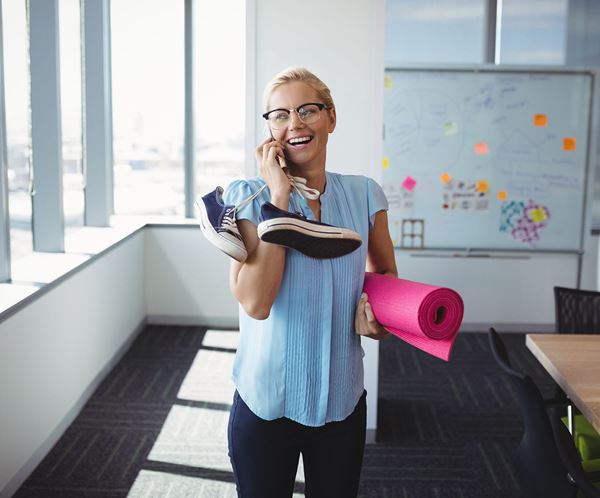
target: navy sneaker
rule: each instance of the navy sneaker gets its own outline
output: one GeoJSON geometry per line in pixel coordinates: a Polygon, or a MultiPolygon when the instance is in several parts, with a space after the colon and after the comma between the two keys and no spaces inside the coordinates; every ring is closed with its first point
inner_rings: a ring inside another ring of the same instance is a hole
{"type": "Polygon", "coordinates": [[[261,207],[262,222],[257,227],[258,235],[261,240],[295,249],[310,257],[321,259],[333,258],[345,255],[360,247],[362,240],[359,234],[349,229],[341,228],[310,220],[301,215],[282,210],[270,203],[265,203],[261,207]]]}
{"type": "Polygon", "coordinates": [[[234,259],[242,263],[247,259],[247,252],[242,238],[237,227],[235,215],[236,210],[235,206],[225,205],[222,198],[223,190],[222,186],[218,188],[202,197],[202,202],[195,202],[200,212],[200,228],[206,239],[223,252],[234,259]]]}

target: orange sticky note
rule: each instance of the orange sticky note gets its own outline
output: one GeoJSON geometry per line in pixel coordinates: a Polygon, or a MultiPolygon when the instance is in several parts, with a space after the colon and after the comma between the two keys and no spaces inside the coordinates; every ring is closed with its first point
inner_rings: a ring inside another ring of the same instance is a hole
{"type": "Polygon", "coordinates": [[[489,153],[489,148],[487,144],[488,143],[481,142],[483,143],[478,143],[474,145],[474,150],[475,154],[480,155],[484,155],[489,153]]]}
{"type": "Polygon", "coordinates": [[[506,200],[508,196],[506,191],[499,191],[497,194],[497,196],[498,200],[503,201],[505,201],[506,200]]]}
{"type": "Polygon", "coordinates": [[[388,169],[390,165],[389,162],[389,158],[387,157],[383,157],[382,162],[382,167],[384,170],[388,169]]]}
{"type": "Polygon", "coordinates": [[[535,114],[534,117],[533,122],[534,120],[534,126],[539,127],[546,127],[547,125],[547,115],[545,114],[535,114]]]}
{"type": "Polygon", "coordinates": [[[478,180],[476,184],[476,191],[485,193],[489,191],[489,182],[485,180],[478,180]]]}
{"type": "Polygon", "coordinates": [[[440,177],[441,182],[445,184],[448,184],[452,179],[451,175],[450,175],[447,173],[443,173],[440,177]]]}
{"type": "Polygon", "coordinates": [[[567,137],[563,138],[563,150],[568,151],[575,151],[576,149],[576,139],[571,137],[567,137]]]}

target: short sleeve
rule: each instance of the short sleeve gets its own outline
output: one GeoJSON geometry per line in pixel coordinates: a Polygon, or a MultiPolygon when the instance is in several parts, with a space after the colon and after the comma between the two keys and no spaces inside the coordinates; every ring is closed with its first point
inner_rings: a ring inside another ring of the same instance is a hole
{"type": "Polygon", "coordinates": [[[369,215],[369,229],[373,228],[376,214],[380,211],[388,210],[388,202],[383,190],[379,184],[370,178],[368,178],[367,190],[369,215]]]}
{"type": "Polygon", "coordinates": [[[236,216],[236,220],[244,219],[248,220],[257,226],[260,221],[260,209],[261,205],[270,200],[269,192],[267,188],[261,191],[256,198],[249,202],[245,202],[254,194],[258,192],[265,184],[261,180],[236,180],[230,183],[223,196],[224,203],[228,205],[241,206],[237,211],[236,216]]]}

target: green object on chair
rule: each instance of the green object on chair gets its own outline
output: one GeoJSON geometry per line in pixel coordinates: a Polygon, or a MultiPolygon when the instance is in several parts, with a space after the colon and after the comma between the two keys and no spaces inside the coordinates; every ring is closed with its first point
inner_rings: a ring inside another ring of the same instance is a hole
{"type": "MultiPolygon", "coordinates": [[[[579,414],[574,417],[574,430],[575,428],[574,441],[576,446],[581,456],[583,462],[600,459],[600,434],[596,431],[588,420],[583,415],[579,414]]],[[[562,417],[563,422],[568,428],[568,421],[567,417],[562,417]]]]}

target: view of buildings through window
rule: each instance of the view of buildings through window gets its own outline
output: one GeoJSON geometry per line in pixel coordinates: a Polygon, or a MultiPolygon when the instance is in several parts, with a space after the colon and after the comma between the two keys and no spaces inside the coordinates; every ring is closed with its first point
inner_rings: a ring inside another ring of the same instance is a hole
{"type": "Polygon", "coordinates": [[[216,185],[226,186],[233,179],[244,175],[245,108],[245,0],[230,0],[226,3],[213,0],[197,0],[196,5],[196,15],[194,21],[196,43],[194,48],[195,54],[195,97],[196,147],[196,195],[202,195],[214,189],[216,185]]]}
{"type": "Polygon", "coordinates": [[[61,86],[61,96],[63,175],[63,204],[66,232],[79,228],[84,225],[84,180],[82,172],[82,95],[80,5],[80,0],[59,0],[59,30],[61,86]]]}
{"type": "Polygon", "coordinates": [[[29,105],[29,88],[28,47],[26,0],[8,0],[2,2],[4,77],[7,147],[11,249],[13,262],[16,259],[32,252],[31,214],[32,214],[30,191],[31,185],[30,158],[29,105]]]}
{"type": "Polygon", "coordinates": [[[183,157],[184,133],[184,3],[170,0],[121,0],[111,3],[111,38],[115,214],[141,214],[184,215],[184,180],[183,157]]]}

